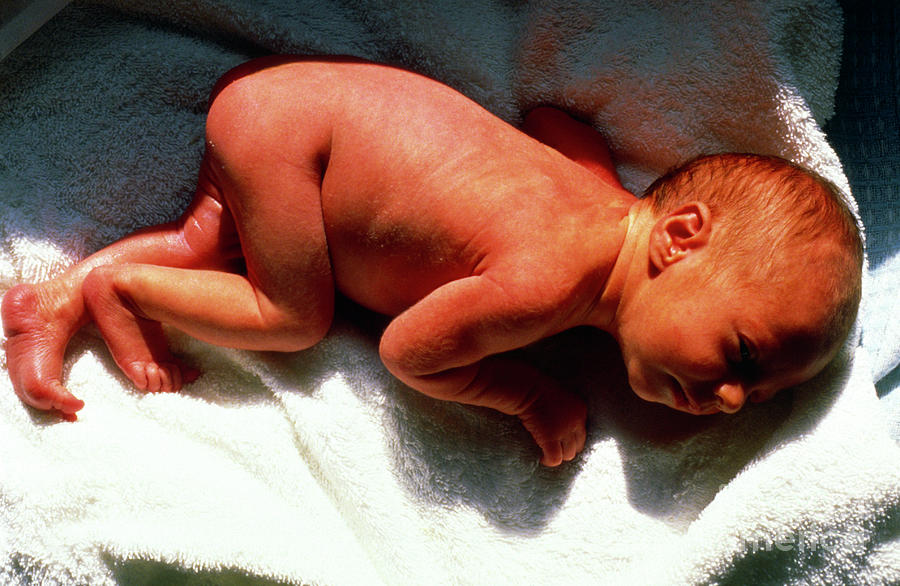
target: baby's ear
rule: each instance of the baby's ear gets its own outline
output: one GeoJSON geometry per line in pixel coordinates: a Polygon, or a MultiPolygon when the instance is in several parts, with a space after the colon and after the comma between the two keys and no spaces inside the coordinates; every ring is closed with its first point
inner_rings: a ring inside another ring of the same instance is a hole
{"type": "Polygon", "coordinates": [[[651,230],[649,246],[649,253],[652,264],[660,271],[681,260],[693,252],[702,248],[708,243],[712,229],[712,218],[711,213],[707,205],[701,202],[690,202],[682,205],[660,218],[651,230]]]}

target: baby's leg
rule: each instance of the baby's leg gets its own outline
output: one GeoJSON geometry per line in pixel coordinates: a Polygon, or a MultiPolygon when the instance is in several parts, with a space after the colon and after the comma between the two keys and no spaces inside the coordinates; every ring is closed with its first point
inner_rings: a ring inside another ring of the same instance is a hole
{"type": "Polygon", "coordinates": [[[274,160],[261,173],[242,175],[225,189],[236,222],[247,269],[247,275],[219,271],[183,269],[145,264],[118,264],[102,266],[91,271],[84,283],[85,302],[119,366],[137,385],[167,391],[177,384],[177,370],[166,350],[159,323],[170,325],[200,340],[222,346],[257,350],[296,351],[313,345],[326,334],[333,316],[334,291],[322,219],[318,176],[274,160]]]}
{"type": "Polygon", "coordinates": [[[227,269],[238,260],[239,249],[234,226],[208,173],[208,165],[204,162],[194,200],[183,216],[177,221],[141,230],[99,251],[55,278],[38,284],[22,284],[13,288],[4,296],[1,309],[6,342],[7,368],[15,391],[25,403],[40,409],[56,409],[71,418],[84,403],[72,395],[62,386],[61,375],[65,350],[70,338],[88,319],[83,302],[82,283],[90,271],[98,266],[126,262],[151,263],[172,266],[213,269],[227,269]]]}
{"type": "MultiPolygon", "coordinates": [[[[170,325],[198,339],[221,346],[255,350],[294,351],[312,346],[324,336],[332,319],[330,313],[312,312],[306,320],[277,306],[245,276],[221,271],[183,269],[140,264],[100,266],[90,273],[84,284],[85,302],[119,367],[140,388],[156,391],[175,390],[180,382],[179,368],[167,350],[160,324],[170,325]]],[[[309,309],[322,306],[313,300],[309,309]]],[[[322,295],[333,295],[328,291],[322,295]]]]}

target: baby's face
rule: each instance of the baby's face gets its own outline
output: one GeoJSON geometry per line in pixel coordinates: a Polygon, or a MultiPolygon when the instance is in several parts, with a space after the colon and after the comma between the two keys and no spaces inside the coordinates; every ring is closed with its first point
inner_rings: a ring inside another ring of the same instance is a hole
{"type": "Polygon", "coordinates": [[[822,291],[817,290],[815,279],[792,279],[795,285],[789,294],[780,294],[771,287],[741,287],[739,279],[722,278],[706,280],[699,278],[704,255],[695,255],[659,274],[623,317],[618,336],[631,387],[641,398],[694,414],[737,411],[747,399],[756,402],[769,399],[778,391],[809,379],[825,366],[833,354],[833,349],[823,348],[819,340],[825,317],[821,308],[822,291]]]}

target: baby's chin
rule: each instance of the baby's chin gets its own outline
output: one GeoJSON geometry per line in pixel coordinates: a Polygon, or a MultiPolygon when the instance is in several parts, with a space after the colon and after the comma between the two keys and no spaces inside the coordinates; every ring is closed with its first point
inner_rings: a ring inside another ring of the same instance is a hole
{"type": "Polygon", "coordinates": [[[676,410],[687,412],[685,408],[680,407],[675,400],[671,390],[662,386],[652,385],[646,385],[642,380],[636,384],[629,379],[629,385],[633,393],[639,398],[644,401],[663,405],[676,410]]]}
{"type": "Polygon", "coordinates": [[[636,396],[645,401],[662,404],[671,407],[675,408],[676,403],[673,390],[653,379],[652,373],[648,373],[636,363],[626,366],[628,383],[632,391],[636,396]]]}
{"type": "Polygon", "coordinates": [[[665,384],[649,384],[641,375],[632,376],[629,372],[629,386],[636,395],[643,400],[664,405],[676,411],[693,415],[711,415],[720,413],[719,407],[713,405],[705,408],[693,407],[680,390],[665,384]]]}

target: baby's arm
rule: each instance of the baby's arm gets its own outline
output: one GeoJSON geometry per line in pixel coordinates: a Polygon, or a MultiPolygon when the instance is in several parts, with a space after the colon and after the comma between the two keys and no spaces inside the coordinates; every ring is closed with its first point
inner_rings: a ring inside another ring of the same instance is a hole
{"type": "Polygon", "coordinates": [[[567,157],[591,171],[613,186],[621,188],[621,183],[612,160],[610,151],[602,135],[591,127],[576,120],[561,110],[547,106],[542,106],[530,111],[525,117],[521,130],[533,138],[555,149],[567,157]]]}
{"type": "Polygon", "coordinates": [[[582,400],[562,388],[554,381],[527,364],[495,355],[522,346],[548,335],[552,312],[511,296],[492,280],[482,275],[454,281],[439,288],[395,319],[385,331],[380,348],[382,359],[389,370],[402,381],[423,393],[436,398],[492,408],[519,417],[543,451],[542,463],[552,467],[572,458],[584,447],[586,407],[582,400]]]}

